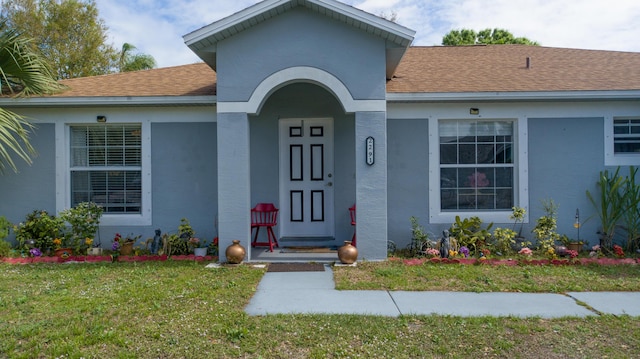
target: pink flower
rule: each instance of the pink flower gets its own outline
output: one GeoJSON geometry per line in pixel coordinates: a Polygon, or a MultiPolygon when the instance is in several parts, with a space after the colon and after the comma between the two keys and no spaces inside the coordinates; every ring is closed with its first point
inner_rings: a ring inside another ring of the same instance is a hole
{"type": "Polygon", "coordinates": [[[578,256],[578,252],[574,250],[568,250],[567,249],[566,254],[568,254],[572,259],[577,257],[578,256]]]}
{"type": "Polygon", "coordinates": [[[531,256],[532,254],[532,250],[530,248],[526,247],[523,247],[518,253],[522,255],[531,256]]]}

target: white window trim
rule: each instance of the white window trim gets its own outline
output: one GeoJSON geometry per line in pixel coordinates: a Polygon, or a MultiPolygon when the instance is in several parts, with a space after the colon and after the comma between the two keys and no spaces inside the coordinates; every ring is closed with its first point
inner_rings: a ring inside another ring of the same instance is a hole
{"type": "MultiPolygon", "coordinates": [[[[429,205],[430,223],[437,224],[454,223],[456,215],[462,218],[477,216],[481,218],[483,222],[506,223],[514,222],[509,217],[513,211],[441,211],[440,188],[441,179],[440,174],[439,120],[479,120],[475,118],[429,118],[429,205]]],[[[514,159],[514,179],[515,193],[514,204],[527,210],[524,222],[528,223],[529,219],[528,214],[529,201],[528,186],[528,120],[525,116],[516,118],[490,118],[481,120],[514,121],[514,144],[516,157],[514,159]]]]}
{"type": "Polygon", "coordinates": [[[605,166],[622,166],[637,165],[640,160],[640,153],[624,153],[616,154],[614,151],[614,119],[637,119],[639,116],[613,116],[609,115],[604,117],[604,132],[605,136],[604,140],[605,156],[605,166]]]}
{"type": "MultiPolygon", "coordinates": [[[[103,214],[99,224],[106,226],[146,226],[152,224],[152,202],[151,179],[151,120],[135,121],[128,121],[109,118],[109,123],[139,123],[143,134],[142,141],[142,161],[141,165],[142,183],[142,212],[139,214],[103,214]]],[[[70,187],[70,135],[70,126],[77,124],[88,124],[87,120],[70,120],[65,122],[57,122],[55,126],[56,156],[56,209],[58,213],[63,210],[69,208],[71,204],[70,187]]]]}

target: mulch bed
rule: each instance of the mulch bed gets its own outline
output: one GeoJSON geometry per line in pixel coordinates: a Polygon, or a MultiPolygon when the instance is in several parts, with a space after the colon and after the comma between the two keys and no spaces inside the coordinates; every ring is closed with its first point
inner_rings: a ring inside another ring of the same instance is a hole
{"type": "MultiPolygon", "coordinates": [[[[12,264],[48,263],[88,262],[111,262],[112,260],[111,256],[104,255],[102,256],[72,256],[67,258],[55,257],[36,257],[0,258],[0,262],[12,264]]],[[[196,257],[193,255],[176,255],[169,257],[165,255],[150,255],[130,256],[120,255],[117,260],[119,262],[134,262],[153,261],[180,260],[203,261],[215,261],[219,258],[215,256],[196,257]]]]}
{"type": "Polygon", "coordinates": [[[324,265],[319,263],[269,263],[267,272],[297,272],[320,271],[324,271],[324,265]]]}

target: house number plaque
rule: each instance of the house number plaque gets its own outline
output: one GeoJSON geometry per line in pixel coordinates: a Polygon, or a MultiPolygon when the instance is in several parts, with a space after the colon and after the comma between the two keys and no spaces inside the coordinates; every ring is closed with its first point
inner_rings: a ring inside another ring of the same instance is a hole
{"type": "Polygon", "coordinates": [[[374,142],[374,138],[370,136],[366,138],[366,164],[370,166],[374,164],[375,160],[374,142]]]}

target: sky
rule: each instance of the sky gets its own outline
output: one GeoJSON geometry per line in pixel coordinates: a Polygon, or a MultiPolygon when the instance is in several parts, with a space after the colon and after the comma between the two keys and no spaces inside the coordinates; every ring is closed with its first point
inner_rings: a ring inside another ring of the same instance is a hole
{"type": "MultiPolygon", "coordinates": [[[[342,0],[346,4],[376,15],[397,13],[397,23],[416,31],[413,46],[432,46],[441,44],[442,37],[452,29],[472,29],[477,31],[487,28],[500,28],[508,30],[517,37],[525,37],[544,46],[604,50],[640,52],[640,1],[635,0],[426,0],[342,0]]],[[[108,28],[109,42],[119,49],[125,41],[135,45],[140,52],[152,55],[160,68],[194,63],[201,61],[184,43],[182,36],[259,2],[258,0],[96,0],[100,16],[108,28]]]]}

